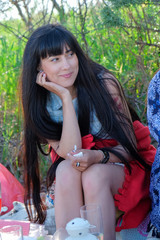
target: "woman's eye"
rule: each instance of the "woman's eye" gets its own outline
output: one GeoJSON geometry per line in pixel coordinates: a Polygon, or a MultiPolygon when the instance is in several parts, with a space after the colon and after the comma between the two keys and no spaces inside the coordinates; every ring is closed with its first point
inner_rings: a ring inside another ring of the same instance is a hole
{"type": "Polygon", "coordinates": [[[58,58],[52,58],[51,61],[54,62],[58,61],[58,58]]]}
{"type": "Polygon", "coordinates": [[[75,54],[73,52],[69,52],[68,55],[69,56],[73,56],[75,54]]]}

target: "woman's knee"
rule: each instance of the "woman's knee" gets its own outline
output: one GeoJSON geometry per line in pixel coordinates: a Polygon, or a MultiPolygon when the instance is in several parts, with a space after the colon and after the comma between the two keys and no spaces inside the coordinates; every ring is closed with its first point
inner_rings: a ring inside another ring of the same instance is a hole
{"type": "Polygon", "coordinates": [[[109,174],[107,174],[107,169],[106,167],[106,172],[102,171],[102,166],[101,166],[98,164],[96,164],[87,169],[86,171],[82,173],[82,184],[84,192],[84,193],[93,194],[98,194],[99,190],[100,192],[101,190],[104,185],[109,187],[109,182],[110,182],[109,178],[109,174]]]}
{"type": "Polygon", "coordinates": [[[69,160],[65,160],[61,162],[58,166],[56,172],[56,184],[57,184],[63,188],[67,190],[67,189],[72,187],[73,183],[74,185],[77,180],[78,183],[81,179],[81,173],[73,168],[69,160]]]}
{"type": "Polygon", "coordinates": [[[123,182],[123,173],[121,173],[125,170],[120,169],[120,167],[119,166],[115,166],[111,164],[101,165],[103,164],[96,164],[94,165],[93,165],[84,172],[82,174],[82,184],[84,192],[84,193],[93,194],[98,194],[105,189],[107,190],[107,189],[115,194],[117,191],[117,187],[118,189],[121,185],[121,182],[123,182]],[[121,176],[122,174],[122,177],[119,177],[119,175],[121,176]],[[116,176],[117,174],[117,178],[116,176]]]}

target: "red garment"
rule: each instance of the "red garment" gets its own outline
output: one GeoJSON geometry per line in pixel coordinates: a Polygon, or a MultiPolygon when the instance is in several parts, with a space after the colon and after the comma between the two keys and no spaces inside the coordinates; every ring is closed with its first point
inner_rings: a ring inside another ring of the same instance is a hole
{"type": "MultiPolygon", "coordinates": [[[[136,228],[144,219],[147,215],[150,210],[151,205],[151,201],[149,196],[150,176],[150,171],[142,169],[136,161],[132,161],[131,164],[132,171],[130,176],[128,169],[125,166],[125,179],[122,188],[118,190],[119,194],[114,195],[115,201],[115,205],[120,210],[124,212],[121,223],[116,227],[116,231],[120,231],[123,229],[136,228]]],[[[137,142],[137,148],[140,155],[149,165],[153,165],[152,164],[155,158],[156,150],[152,144],[151,146],[150,132],[148,127],[143,126],[143,124],[136,120],[133,124],[134,129],[137,142]]]]}
{"type": "MultiPolygon", "coordinates": [[[[131,162],[130,163],[132,171],[130,175],[128,168],[124,166],[125,175],[125,179],[122,188],[118,190],[118,194],[114,195],[115,202],[115,206],[120,210],[124,212],[124,213],[120,222],[116,227],[116,231],[120,231],[123,229],[136,228],[143,220],[147,215],[150,209],[151,205],[151,201],[149,195],[150,175],[150,171],[144,169],[136,160],[131,162]]],[[[134,129],[137,142],[137,148],[140,155],[149,165],[152,165],[156,153],[156,149],[151,145],[150,133],[148,127],[143,126],[143,124],[136,120],[133,124],[134,129]]],[[[113,139],[109,139],[95,140],[91,134],[87,134],[89,135],[82,137],[82,149],[89,149],[93,148],[98,149],[105,147],[115,147],[118,143],[113,139]]],[[[53,151],[51,156],[53,162],[58,159],[58,155],[53,151]]]]}

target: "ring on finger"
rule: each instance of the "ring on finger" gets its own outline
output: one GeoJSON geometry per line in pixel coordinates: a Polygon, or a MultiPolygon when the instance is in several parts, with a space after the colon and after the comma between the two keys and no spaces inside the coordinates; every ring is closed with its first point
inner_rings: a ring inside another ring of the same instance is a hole
{"type": "Polygon", "coordinates": [[[76,164],[76,167],[79,167],[80,165],[80,163],[78,161],[76,164]]]}

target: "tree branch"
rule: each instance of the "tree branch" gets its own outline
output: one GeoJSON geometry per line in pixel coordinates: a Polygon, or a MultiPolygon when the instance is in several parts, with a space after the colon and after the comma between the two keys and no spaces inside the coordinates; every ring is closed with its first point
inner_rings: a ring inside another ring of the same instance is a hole
{"type": "Polygon", "coordinates": [[[18,0],[9,0],[17,9],[20,16],[26,25],[27,27],[28,23],[27,25],[27,20],[23,13],[19,4],[18,0]]]}
{"type": "Polygon", "coordinates": [[[134,42],[138,45],[144,45],[151,46],[155,47],[160,48],[160,44],[154,44],[141,41],[136,41],[134,42]]]}
{"type": "Polygon", "coordinates": [[[2,26],[10,32],[19,39],[22,39],[24,42],[23,38],[28,39],[25,35],[19,35],[16,29],[12,27],[7,25],[0,22],[1,27],[2,26]]]}
{"type": "Polygon", "coordinates": [[[88,45],[87,41],[85,37],[85,31],[84,31],[86,19],[88,9],[87,5],[86,0],[83,1],[83,4],[80,3],[80,0],[78,0],[79,12],[80,19],[81,33],[82,38],[84,42],[87,54],[89,53],[88,45]],[[86,6],[85,7],[84,15],[82,12],[82,5],[86,6]]]}

